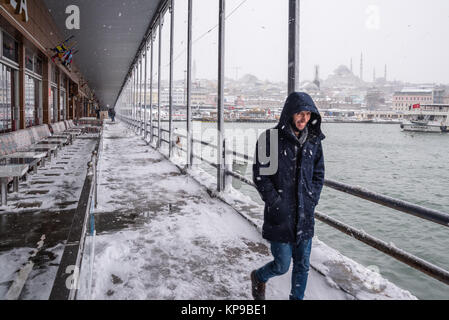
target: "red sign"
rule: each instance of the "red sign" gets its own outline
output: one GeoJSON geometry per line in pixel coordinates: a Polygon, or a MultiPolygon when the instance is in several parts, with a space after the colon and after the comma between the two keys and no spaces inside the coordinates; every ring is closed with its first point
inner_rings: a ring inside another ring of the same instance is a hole
{"type": "Polygon", "coordinates": [[[413,109],[420,109],[420,104],[415,104],[414,106],[413,104],[413,109]]]}

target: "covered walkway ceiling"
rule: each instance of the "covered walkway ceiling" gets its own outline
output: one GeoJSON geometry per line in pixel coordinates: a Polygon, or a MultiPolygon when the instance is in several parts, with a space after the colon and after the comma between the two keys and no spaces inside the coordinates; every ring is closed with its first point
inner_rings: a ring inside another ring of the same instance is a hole
{"type": "Polygon", "coordinates": [[[101,106],[114,105],[126,75],[149,26],[156,12],[161,0],[48,0],[44,0],[47,7],[65,39],[74,34],[79,52],[74,56],[74,62],[78,66],[84,77],[89,83],[89,87],[94,90],[101,106]],[[77,5],[80,9],[80,30],[68,30],[65,25],[67,20],[66,8],[71,5],[77,5]]]}

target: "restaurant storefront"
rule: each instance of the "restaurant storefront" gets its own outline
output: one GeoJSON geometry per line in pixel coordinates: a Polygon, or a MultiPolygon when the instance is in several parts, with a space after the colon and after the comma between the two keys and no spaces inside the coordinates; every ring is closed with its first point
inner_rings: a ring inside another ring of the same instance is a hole
{"type": "Polygon", "coordinates": [[[78,89],[82,75],[75,65],[68,68],[60,63],[57,59],[53,62],[51,49],[65,41],[57,35],[62,34],[61,30],[55,30],[55,24],[50,14],[40,8],[45,7],[44,1],[40,0],[32,1],[21,1],[18,9],[19,2],[13,1],[0,1],[0,8],[0,134],[45,124],[87,116],[86,108],[74,108],[76,101],[83,101],[90,94],[90,89],[86,86],[83,90],[78,89]]]}

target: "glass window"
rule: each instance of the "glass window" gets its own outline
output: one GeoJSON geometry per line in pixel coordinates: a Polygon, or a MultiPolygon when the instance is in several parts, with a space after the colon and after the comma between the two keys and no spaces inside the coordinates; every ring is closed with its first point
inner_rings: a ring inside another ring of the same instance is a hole
{"type": "Polygon", "coordinates": [[[33,126],[37,125],[41,123],[40,119],[42,118],[42,112],[41,93],[40,95],[41,89],[41,82],[38,80],[28,75],[25,75],[25,123],[27,128],[33,126]]]}
{"type": "Polygon", "coordinates": [[[66,120],[66,93],[65,91],[61,91],[60,98],[60,121],[66,120]]]}
{"type": "Polygon", "coordinates": [[[55,65],[52,64],[51,69],[51,82],[55,83],[56,85],[58,76],[58,71],[55,65]]]}
{"type": "Polygon", "coordinates": [[[25,75],[25,124],[26,128],[33,126],[36,124],[36,104],[35,93],[36,87],[35,82],[33,78],[27,75],[25,75]]]}
{"type": "Polygon", "coordinates": [[[18,42],[13,39],[15,38],[13,38],[4,32],[3,33],[3,56],[15,62],[18,62],[18,42]]]}
{"type": "Polygon", "coordinates": [[[55,123],[57,118],[57,89],[56,87],[52,87],[50,93],[50,107],[52,111],[51,114],[51,123],[55,123]]]}
{"type": "Polygon", "coordinates": [[[0,64],[0,133],[4,133],[9,132],[13,130],[13,123],[12,119],[13,109],[12,80],[12,73],[10,68],[0,64]]]}
{"type": "Polygon", "coordinates": [[[34,71],[34,55],[32,51],[28,49],[26,49],[25,58],[25,65],[28,70],[33,71],[34,71]]]}
{"type": "Polygon", "coordinates": [[[39,75],[42,76],[43,70],[43,62],[42,58],[41,58],[36,55],[34,57],[34,72],[39,75]]]}

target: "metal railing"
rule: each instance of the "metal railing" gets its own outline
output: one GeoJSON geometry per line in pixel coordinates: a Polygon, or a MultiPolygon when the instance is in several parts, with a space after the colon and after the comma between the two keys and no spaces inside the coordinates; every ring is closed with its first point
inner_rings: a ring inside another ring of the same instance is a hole
{"type": "Polygon", "coordinates": [[[86,256],[89,255],[90,263],[88,267],[88,298],[91,299],[91,294],[93,274],[93,266],[95,251],[95,217],[94,212],[98,205],[98,163],[102,152],[103,144],[103,130],[100,130],[99,140],[88,164],[87,173],[79,203],[75,213],[66,246],[64,250],[50,296],[49,300],[76,300],[80,289],[80,277],[81,266],[86,256]],[[87,247],[90,243],[90,252],[87,252],[87,247]]]}
{"type": "MultiPolygon", "coordinates": [[[[427,275],[444,283],[449,286],[449,271],[396,247],[353,227],[346,224],[318,211],[315,211],[315,217],[320,221],[383,253],[388,255],[427,275]]],[[[329,188],[390,208],[431,222],[445,227],[449,227],[449,214],[420,206],[406,201],[396,199],[370,191],[364,188],[353,186],[332,180],[326,179],[324,185],[329,188]]],[[[254,182],[240,174],[229,169],[229,165],[225,167],[224,172],[225,176],[232,177],[250,186],[256,188],[254,182]]],[[[225,155],[232,155],[238,158],[249,161],[254,161],[253,157],[230,150],[226,150],[226,140],[224,140],[223,151],[223,159],[226,159],[225,155]]],[[[220,167],[217,164],[203,158],[202,156],[194,154],[192,150],[192,157],[201,161],[217,169],[220,167]]],[[[217,150],[218,148],[216,145],[193,138],[191,142],[217,150]]],[[[122,117],[123,120],[130,125],[137,128],[139,122],[127,117],[122,117]]],[[[176,133],[180,138],[187,139],[185,135],[176,133]]],[[[177,147],[184,152],[188,152],[183,147],[177,147]]],[[[162,139],[160,141],[170,144],[168,140],[162,139]]],[[[161,132],[168,132],[168,130],[161,129],[161,132]]]]}

